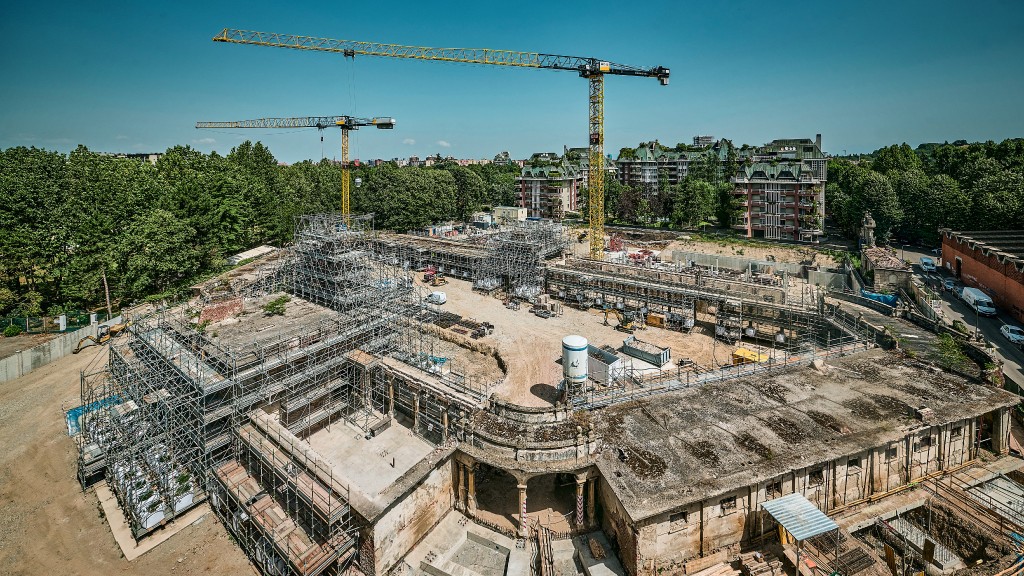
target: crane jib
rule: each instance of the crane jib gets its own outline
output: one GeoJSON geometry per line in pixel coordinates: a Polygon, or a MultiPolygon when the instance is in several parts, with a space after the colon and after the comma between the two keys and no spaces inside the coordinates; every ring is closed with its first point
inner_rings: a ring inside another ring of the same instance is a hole
{"type": "Polygon", "coordinates": [[[618,64],[596,58],[481,48],[443,48],[320,38],[316,37],[229,29],[225,28],[213,38],[214,41],[341,53],[347,56],[361,55],[454,62],[463,63],[576,71],[583,75],[600,74],[657,77],[665,83],[669,75],[669,70],[663,67],[645,68],[618,64]]]}

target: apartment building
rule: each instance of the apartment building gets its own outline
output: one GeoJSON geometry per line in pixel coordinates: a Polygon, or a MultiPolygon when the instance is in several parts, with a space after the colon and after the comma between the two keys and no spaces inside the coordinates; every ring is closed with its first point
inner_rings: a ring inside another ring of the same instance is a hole
{"type": "Polygon", "coordinates": [[[586,184],[586,173],[581,163],[587,157],[571,152],[567,149],[563,156],[553,152],[535,153],[526,161],[516,182],[520,195],[520,206],[527,209],[528,217],[560,219],[568,212],[578,211],[578,197],[579,189],[586,184]]]}

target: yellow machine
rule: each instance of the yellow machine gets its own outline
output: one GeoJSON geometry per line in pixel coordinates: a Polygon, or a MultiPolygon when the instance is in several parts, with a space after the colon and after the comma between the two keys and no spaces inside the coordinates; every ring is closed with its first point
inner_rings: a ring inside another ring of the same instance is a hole
{"type": "Polygon", "coordinates": [[[595,58],[488,49],[422,47],[382,43],[332,39],[231,29],[225,28],[212,39],[218,42],[330,52],[353,58],[358,55],[478,64],[540,69],[573,71],[589,81],[589,141],[588,201],[590,252],[592,258],[602,259],[604,246],[604,180],[606,170],[597,168],[605,166],[604,145],[604,76],[615,75],[656,78],[662,86],[669,83],[670,69],[663,67],[643,68],[612,63],[595,58]]]}
{"type": "Polygon", "coordinates": [[[448,284],[448,282],[442,273],[435,273],[430,281],[430,285],[434,287],[442,286],[448,284]]]}
{"type": "Polygon", "coordinates": [[[757,363],[766,362],[770,357],[766,354],[745,348],[737,348],[732,354],[732,364],[737,365],[757,363]]]}
{"type": "Polygon", "coordinates": [[[659,313],[648,313],[646,321],[647,325],[659,328],[666,328],[666,315],[659,313]]]}
{"type": "Polygon", "coordinates": [[[77,354],[84,348],[94,345],[99,346],[107,343],[112,338],[118,336],[122,333],[130,326],[130,322],[116,324],[109,326],[100,326],[99,331],[97,336],[87,336],[79,341],[76,347],[73,351],[73,354],[77,354]]]}
{"type": "Polygon", "coordinates": [[[617,330],[631,334],[637,330],[644,329],[645,327],[642,321],[638,321],[630,312],[625,314],[613,308],[604,309],[604,325],[609,325],[608,318],[610,315],[616,318],[619,322],[613,327],[617,330]]]}

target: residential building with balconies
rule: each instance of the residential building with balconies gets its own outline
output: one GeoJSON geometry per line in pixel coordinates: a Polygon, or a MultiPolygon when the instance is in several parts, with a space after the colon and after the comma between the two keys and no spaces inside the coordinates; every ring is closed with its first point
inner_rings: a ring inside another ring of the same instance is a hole
{"type": "Polygon", "coordinates": [[[740,209],[732,228],[743,231],[748,238],[815,242],[821,234],[824,205],[824,181],[806,161],[743,162],[731,180],[734,187],[733,192],[740,209]]]}

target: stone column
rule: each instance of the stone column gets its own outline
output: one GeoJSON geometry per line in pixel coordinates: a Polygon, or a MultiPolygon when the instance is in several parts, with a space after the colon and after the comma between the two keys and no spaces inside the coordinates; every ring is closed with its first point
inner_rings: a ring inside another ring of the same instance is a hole
{"type": "Polygon", "coordinates": [[[587,480],[586,475],[576,475],[576,523],[578,528],[581,529],[584,527],[584,491],[587,480]]]}
{"type": "Polygon", "coordinates": [[[992,413],[993,421],[992,432],[992,450],[997,454],[1006,455],[1009,451],[1010,417],[1009,409],[1005,407],[1001,407],[992,413]]]}
{"type": "Polygon", "coordinates": [[[591,524],[596,526],[598,524],[596,516],[595,499],[595,493],[597,485],[597,478],[590,478],[588,482],[586,512],[586,517],[591,523],[591,524]]]}
{"type": "Polygon", "coordinates": [[[390,419],[394,420],[395,411],[394,407],[395,403],[394,379],[392,376],[389,380],[388,397],[388,414],[390,419]]]}
{"type": "Polygon", "coordinates": [[[445,408],[442,412],[442,442],[447,441],[448,437],[448,412],[445,408]]]}
{"type": "Polygon", "coordinates": [[[467,507],[467,512],[470,517],[475,517],[477,509],[477,503],[475,489],[475,472],[477,465],[475,464],[467,464],[468,482],[467,507]]]}
{"type": "Polygon", "coordinates": [[[464,510],[465,508],[466,492],[464,464],[457,460],[453,460],[456,468],[456,480],[458,487],[458,493],[456,505],[456,509],[464,510]]]}
{"type": "Polygon", "coordinates": [[[520,535],[524,538],[528,536],[528,529],[526,512],[527,500],[527,486],[525,482],[517,485],[519,491],[520,535]]]}
{"type": "Polygon", "coordinates": [[[419,434],[420,408],[420,401],[419,392],[417,391],[414,396],[413,414],[413,431],[415,434],[419,434]]]}

